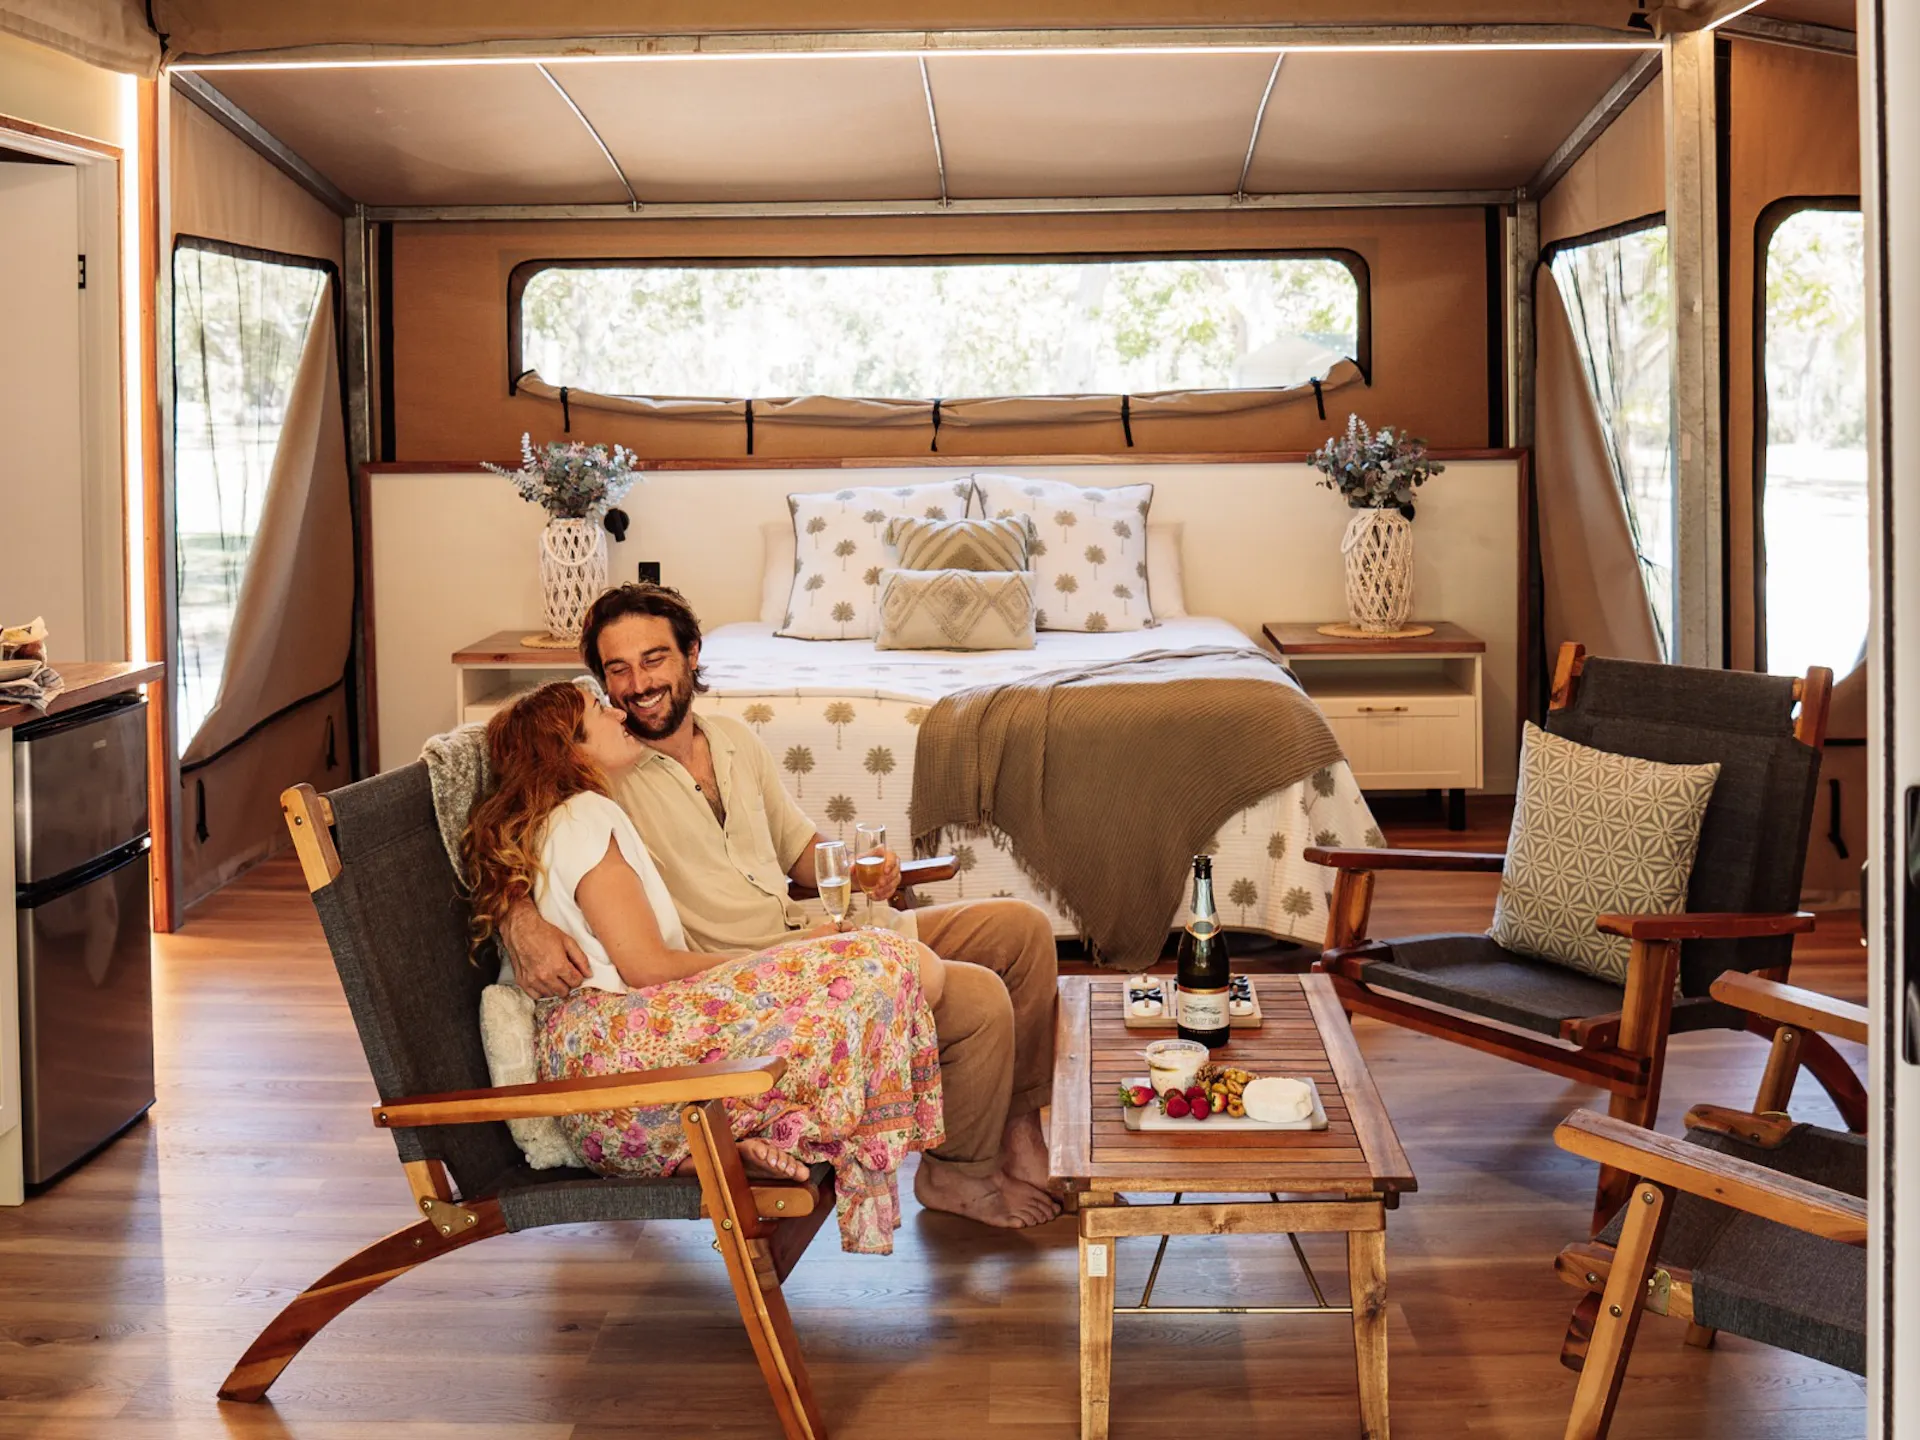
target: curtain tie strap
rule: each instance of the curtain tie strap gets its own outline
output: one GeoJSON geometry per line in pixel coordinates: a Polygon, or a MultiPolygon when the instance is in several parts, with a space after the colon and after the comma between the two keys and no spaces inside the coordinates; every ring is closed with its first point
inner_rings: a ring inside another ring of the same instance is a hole
{"type": "Polygon", "coordinates": [[[1315,396],[1318,418],[1323,422],[1327,418],[1322,385],[1322,379],[1313,377],[1310,382],[1315,396]]]}
{"type": "Polygon", "coordinates": [[[1120,416],[1126,447],[1134,448],[1134,440],[1131,423],[1130,406],[1130,395],[1122,394],[1120,408],[1120,416]]]}
{"type": "Polygon", "coordinates": [[[563,433],[570,433],[570,387],[562,386],[559,390],[559,398],[563,413],[563,433]]]}
{"type": "Polygon", "coordinates": [[[206,814],[206,800],[204,780],[196,778],[196,810],[195,837],[198,842],[205,843],[210,837],[206,814]]]}
{"type": "Polygon", "coordinates": [[[746,454],[751,457],[754,453],[754,423],[753,402],[751,398],[744,400],[745,431],[746,435],[746,454]]]}
{"type": "Polygon", "coordinates": [[[932,437],[930,447],[931,452],[937,453],[940,427],[942,422],[942,400],[936,397],[932,402],[931,416],[932,428],[932,437]]]}
{"type": "Polygon", "coordinates": [[[333,716],[329,714],[326,719],[325,734],[325,767],[330,770],[337,767],[337,762],[335,731],[335,724],[333,716]]]}

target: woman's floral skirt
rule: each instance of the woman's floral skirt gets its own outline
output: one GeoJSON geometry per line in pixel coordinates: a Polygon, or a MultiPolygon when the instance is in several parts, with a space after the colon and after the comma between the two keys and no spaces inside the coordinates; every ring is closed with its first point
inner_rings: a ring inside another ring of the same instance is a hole
{"type": "MultiPolygon", "coordinates": [[[[725,1101],[735,1139],[763,1137],[807,1163],[831,1164],[837,1180],[837,1215],[845,1251],[890,1254],[900,1215],[896,1172],[907,1153],[940,1145],[943,1136],[937,1040],[910,943],[887,931],[859,930],[835,936],[786,943],[685,979],[622,994],[589,989],[541,1006],[536,1028],[537,1067],[542,1080],[576,1078],[723,1060],[775,1056],[788,1062],[780,1083],[759,1098],[725,1101]]],[[[690,1156],[677,1105],[591,1112],[559,1121],[569,1140],[596,1173],[669,1176],[690,1156]]]]}

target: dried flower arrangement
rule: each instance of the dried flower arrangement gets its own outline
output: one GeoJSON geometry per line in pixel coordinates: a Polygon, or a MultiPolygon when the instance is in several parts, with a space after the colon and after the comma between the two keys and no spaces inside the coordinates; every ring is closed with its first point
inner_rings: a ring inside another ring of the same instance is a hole
{"type": "Polygon", "coordinates": [[[548,442],[536,448],[523,433],[521,468],[513,471],[487,462],[483,468],[510,479],[522,498],[543,508],[552,519],[598,520],[631,489],[640,477],[636,455],[620,446],[588,445],[581,442],[548,442]]]}
{"type": "Polygon", "coordinates": [[[1344,435],[1328,439],[1308,461],[1326,477],[1318,484],[1341,493],[1353,509],[1395,509],[1408,520],[1415,518],[1414,490],[1428,479],[1444,471],[1445,466],[1429,457],[1425,442],[1384,426],[1373,432],[1357,415],[1350,414],[1344,435]]]}

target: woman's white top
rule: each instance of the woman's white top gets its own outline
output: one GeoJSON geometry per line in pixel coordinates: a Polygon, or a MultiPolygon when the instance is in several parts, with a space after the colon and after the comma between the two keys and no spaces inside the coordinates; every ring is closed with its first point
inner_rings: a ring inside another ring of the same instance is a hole
{"type": "MultiPolygon", "coordinates": [[[[579,907],[575,894],[580,881],[606,857],[610,839],[640,879],[667,948],[679,951],[688,948],[684,930],[670,895],[632,820],[615,801],[591,791],[572,795],[548,817],[538,850],[543,873],[536,887],[536,906],[542,917],[573,939],[590,961],[591,972],[581,985],[622,994],[628,989],[579,907]]],[[[514,983],[510,967],[503,965],[501,983],[514,983]]]]}

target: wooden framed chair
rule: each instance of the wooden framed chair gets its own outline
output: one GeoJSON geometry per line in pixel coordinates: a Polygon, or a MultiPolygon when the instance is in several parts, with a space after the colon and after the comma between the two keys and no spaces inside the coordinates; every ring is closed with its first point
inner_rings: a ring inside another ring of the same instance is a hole
{"type": "Polygon", "coordinates": [[[1720,1329],[1864,1374],[1866,1354],[1867,1149],[1863,1136],[1794,1122],[1785,1112],[1806,1038],[1824,1033],[1866,1044],[1869,1017],[1863,1008],[1749,975],[1725,974],[1713,984],[1713,997],[1778,1028],[1752,1113],[1707,1104],[1688,1111],[1684,1141],[1580,1110],[1559,1126],[1554,1139],[1562,1148],[1630,1175],[1625,1205],[1593,1240],[1566,1246],[1555,1263],[1562,1280],[1586,1292],[1570,1323],[1561,1361],[1580,1373],[1566,1440],[1602,1440],[1608,1433],[1641,1317],[1648,1312],[1685,1320],[1689,1345],[1709,1346],[1720,1329]]]}
{"type": "MultiPolygon", "coordinates": [[[[1722,767],[1706,813],[1684,914],[1597,916],[1598,928],[1632,942],[1627,982],[1618,986],[1500,946],[1484,933],[1425,935],[1387,941],[1368,938],[1375,875],[1383,871],[1499,872],[1504,855],[1470,852],[1310,847],[1305,858],[1337,869],[1325,952],[1314,968],[1330,974],[1345,1008],[1610,1091],[1609,1114],[1629,1124],[1651,1126],[1656,1118],[1669,1033],[1712,1028],[1771,1028],[1711,998],[1713,980],[1730,970],[1787,978],[1794,934],[1813,929],[1813,917],[1797,910],[1831,686],[1831,672],[1817,667],[1801,679],[1593,658],[1571,642],[1558,654],[1547,731],[1595,748],[1666,763],[1719,763],[1722,767]]],[[[1865,1094],[1848,1065],[1817,1034],[1807,1037],[1799,1059],[1832,1094],[1850,1128],[1865,1128],[1865,1094]]],[[[1604,1168],[1592,1223],[1597,1230],[1617,1210],[1630,1177],[1604,1168]]]]}
{"type": "MultiPolygon", "coordinates": [[[[818,1165],[805,1183],[748,1178],[721,1102],[768,1091],[786,1068],[776,1057],[493,1088],[480,1038],[478,1000],[495,975],[467,959],[467,912],[437,826],[426,767],[417,763],[322,796],[304,784],[282,793],[281,804],[379,1094],[372,1123],[391,1131],[419,1218],[346,1259],[290,1302],[254,1341],[219,1388],[222,1400],[259,1401],[287,1365],[323,1327],[364,1295],[434,1258],[501,1234],[555,1224],[656,1219],[708,1220],[783,1431],[790,1440],[817,1440],[826,1435],[780,1286],[834,1205],[833,1173],[818,1165]],[[691,1141],[692,1173],[662,1179],[601,1177],[583,1169],[530,1169],[504,1122],[639,1105],[677,1105],[691,1141]]],[[[911,867],[915,879],[941,879],[942,860],[911,867]]]]}

